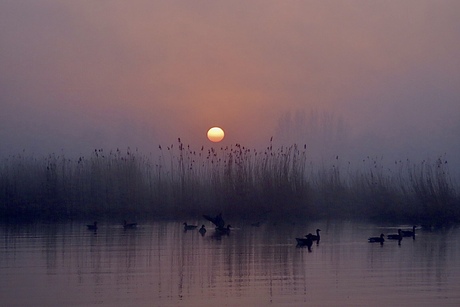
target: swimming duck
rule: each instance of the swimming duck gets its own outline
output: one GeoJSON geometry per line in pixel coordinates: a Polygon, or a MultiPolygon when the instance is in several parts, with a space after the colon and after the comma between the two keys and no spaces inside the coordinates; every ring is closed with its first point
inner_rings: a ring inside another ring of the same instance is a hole
{"type": "Polygon", "coordinates": [[[200,234],[203,235],[205,234],[207,230],[206,231],[205,225],[202,225],[200,229],[199,230],[200,234]]]}
{"type": "Polygon", "coordinates": [[[408,230],[403,230],[402,232],[402,236],[405,237],[414,237],[415,235],[415,231],[416,227],[415,224],[412,228],[412,231],[408,230]]]}
{"type": "Polygon", "coordinates": [[[190,230],[196,229],[198,226],[194,225],[189,225],[185,222],[182,224],[184,225],[184,229],[185,231],[190,230]]]}
{"type": "Polygon", "coordinates": [[[128,223],[126,222],[128,221],[124,220],[123,228],[126,229],[130,229],[137,228],[137,223],[128,223]]]}
{"type": "Polygon", "coordinates": [[[383,244],[384,240],[385,241],[383,232],[380,236],[381,237],[372,237],[368,238],[368,241],[371,243],[379,243],[383,244]]]}
{"type": "Polygon", "coordinates": [[[297,246],[307,246],[309,251],[311,251],[311,247],[313,243],[312,236],[314,236],[310,233],[305,236],[307,238],[296,238],[297,244],[297,246]]]}
{"type": "Polygon", "coordinates": [[[401,229],[398,229],[398,234],[391,234],[387,235],[387,239],[396,240],[401,240],[402,238],[401,229]]]}
{"type": "Polygon", "coordinates": [[[90,230],[96,230],[98,229],[97,222],[96,220],[94,223],[95,224],[86,225],[89,231],[90,230]]]}
{"type": "Polygon", "coordinates": [[[310,237],[313,241],[317,241],[318,244],[320,240],[320,236],[319,232],[321,231],[320,229],[316,229],[316,235],[314,235],[310,233],[306,236],[310,235],[310,237]]]}

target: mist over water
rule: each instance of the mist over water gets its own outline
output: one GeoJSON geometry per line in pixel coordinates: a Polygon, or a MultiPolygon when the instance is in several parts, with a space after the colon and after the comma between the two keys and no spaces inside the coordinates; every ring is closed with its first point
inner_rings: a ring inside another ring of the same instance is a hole
{"type": "Polygon", "coordinates": [[[205,131],[215,125],[222,126],[227,134],[222,146],[238,144],[258,150],[267,146],[272,135],[274,145],[307,144],[310,156],[328,158],[338,156],[351,160],[382,156],[389,161],[410,159],[416,162],[445,155],[453,169],[459,169],[460,102],[459,21],[456,14],[460,9],[457,1],[407,1],[395,3],[378,3],[357,0],[353,5],[339,1],[288,4],[271,1],[232,2],[216,1],[212,5],[141,1],[131,4],[120,1],[88,4],[79,2],[63,3],[50,0],[40,0],[33,3],[7,1],[0,4],[2,52],[0,56],[0,156],[22,153],[38,156],[61,152],[70,157],[87,156],[95,149],[114,150],[138,149],[145,154],[156,151],[158,145],[168,146],[180,137],[185,144],[198,148],[208,144],[205,131]]]}
{"type": "Polygon", "coordinates": [[[341,115],[321,109],[303,110],[289,111],[280,116],[275,131],[274,145],[279,146],[287,146],[295,144],[306,147],[309,159],[317,164],[329,166],[337,163],[339,157],[342,165],[346,164],[357,171],[369,166],[362,162],[370,158],[377,161],[388,170],[392,170],[395,164],[403,162],[411,164],[419,164],[425,161],[434,161],[441,158],[449,164],[448,168],[453,178],[460,179],[460,159],[456,153],[460,151],[459,142],[453,141],[460,131],[458,127],[454,127],[450,130],[434,129],[425,136],[415,136],[413,131],[403,129],[397,130],[392,126],[389,119],[386,129],[381,129],[382,133],[376,130],[362,131],[357,131],[356,127],[341,115]],[[385,135],[388,130],[398,131],[394,136],[385,135]]]}
{"type": "Polygon", "coordinates": [[[0,305],[16,306],[55,305],[215,306],[220,304],[258,306],[276,305],[355,306],[457,306],[460,299],[458,226],[460,213],[460,1],[407,0],[403,1],[280,1],[276,0],[158,1],[145,0],[77,1],[35,0],[31,1],[0,1],[0,274],[0,305]],[[417,224],[417,236],[399,242],[368,243],[366,238],[408,229],[417,224]],[[295,238],[321,227],[322,242],[309,249],[295,247],[295,238]],[[214,226],[203,219],[203,214],[214,216],[220,213],[233,227],[229,235],[216,235],[214,226]],[[205,134],[214,125],[226,131],[221,143],[210,143],[205,134]],[[183,221],[208,227],[206,235],[183,230],[183,221]],[[125,230],[121,221],[137,222],[139,227],[125,230]],[[97,220],[97,232],[86,228],[97,220]]]}
{"type": "Polygon", "coordinates": [[[4,202],[0,204],[6,211],[21,214],[20,207],[40,211],[38,204],[46,203],[48,212],[70,212],[77,207],[104,213],[114,201],[112,195],[119,195],[115,207],[121,211],[133,209],[128,203],[131,195],[138,200],[133,206],[141,210],[169,206],[180,212],[178,203],[194,208],[194,203],[203,203],[193,214],[216,203],[226,209],[234,202],[242,209],[248,204],[259,203],[255,208],[276,207],[275,202],[288,203],[293,212],[307,202],[309,210],[321,214],[323,204],[341,202],[341,209],[355,203],[354,211],[377,199],[379,210],[391,215],[385,204],[403,208],[408,203],[426,216],[434,210],[443,211],[442,203],[457,213],[460,164],[460,63],[459,20],[460,2],[448,1],[441,3],[415,0],[391,3],[356,1],[353,5],[342,1],[281,3],[277,1],[215,1],[211,4],[138,0],[133,4],[122,1],[91,3],[39,0],[32,3],[9,1],[0,2],[0,34],[2,46],[0,57],[0,153],[4,202]],[[211,126],[223,127],[226,136],[220,144],[210,144],[205,135],[211,126]],[[165,202],[156,191],[172,193],[165,202]],[[424,205],[421,209],[415,205],[421,198],[424,205]]]}

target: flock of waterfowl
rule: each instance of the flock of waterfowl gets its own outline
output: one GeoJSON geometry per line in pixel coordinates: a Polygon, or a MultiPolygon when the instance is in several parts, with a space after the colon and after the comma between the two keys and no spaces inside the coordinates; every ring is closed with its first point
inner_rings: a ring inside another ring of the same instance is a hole
{"type": "MultiPolygon", "coordinates": [[[[230,233],[232,226],[228,224],[226,226],[221,213],[214,217],[207,215],[202,215],[205,219],[211,222],[215,225],[215,235],[227,235],[230,233]]],[[[303,237],[299,238],[300,237],[295,238],[298,246],[302,247],[306,246],[310,252],[313,242],[320,243],[320,229],[316,229],[316,234],[309,233],[303,237]]],[[[411,237],[415,240],[415,230],[417,226],[413,226],[411,230],[406,230],[398,229],[398,234],[388,234],[386,237],[389,240],[397,240],[399,245],[404,237],[411,237]]],[[[381,233],[379,237],[368,237],[368,243],[378,243],[383,244],[385,242],[385,234],[381,233]]],[[[132,229],[137,228],[137,223],[129,223],[125,220],[122,226],[125,229],[132,229]]],[[[183,225],[184,231],[195,230],[199,227],[196,225],[191,225],[184,222],[183,225]]],[[[90,230],[96,231],[98,228],[98,224],[96,220],[93,224],[86,225],[89,231],[90,230]]],[[[207,230],[204,224],[198,230],[201,235],[204,235],[207,231],[207,230]]],[[[256,227],[260,227],[260,222],[250,224],[256,227]]]]}
{"type": "MultiPolygon", "coordinates": [[[[397,240],[399,245],[400,243],[401,245],[401,240],[405,237],[411,237],[415,240],[415,230],[417,226],[413,226],[411,230],[406,230],[398,229],[398,233],[396,234],[389,234],[386,236],[388,240],[397,240]]],[[[379,243],[383,245],[385,241],[385,236],[383,233],[378,237],[372,237],[368,238],[368,242],[373,243],[379,243]]]]}
{"type": "MultiPolygon", "coordinates": [[[[296,238],[297,244],[299,246],[306,246],[311,252],[311,248],[315,240],[318,245],[320,240],[320,236],[319,232],[322,230],[318,229],[316,231],[316,236],[311,233],[306,235],[302,238],[296,238]]],[[[389,234],[386,236],[388,240],[397,240],[399,245],[404,237],[411,237],[415,240],[415,232],[416,226],[412,226],[412,230],[406,230],[398,229],[398,234],[389,234]]],[[[367,238],[369,243],[379,243],[383,245],[385,241],[385,234],[382,233],[380,236],[367,238]]]]}
{"type": "MultiPolygon", "coordinates": [[[[212,222],[216,226],[215,231],[215,235],[227,235],[230,233],[232,226],[228,224],[227,226],[222,218],[222,214],[218,214],[217,216],[213,217],[207,215],[203,215],[204,218],[212,222]]],[[[184,231],[195,230],[199,227],[196,225],[191,225],[184,221],[183,226],[184,231]]],[[[125,220],[123,224],[123,229],[133,229],[137,228],[137,223],[129,223],[125,220]]],[[[98,228],[98,222],[96,221],[92,224],[86,225],[87,229],[97,232],[98,228]]],[[[198,230],[201,235],[204,235],[207,231],[207,230],[204,224],[198,230]]]]}

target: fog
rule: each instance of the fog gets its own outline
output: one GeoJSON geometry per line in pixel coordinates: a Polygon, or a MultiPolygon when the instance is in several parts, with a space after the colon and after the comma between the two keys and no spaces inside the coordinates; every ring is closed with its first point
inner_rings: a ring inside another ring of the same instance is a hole
{"type": "Polygon", "coordinates": [[[454,172],[460,169],[460,21],[460,2],[455,1],[204,1],[54,1],[0,1],[0,156],[24,153],[35,155],[62,152],[70,156],[87,154],[96,148],[137,148],[143,152],[150,152],[162,145],[174,143],[180,137],[183,143],[198,147],[212,145],[206,138],[206,130],[215,125],[221,126],[227,135],[221,146],[239,143],[256,148],[267,146],[272,136],[274,145],[303,144],[313,156],[328,159],[337,155],[358,160],[368,156],[384,156],[387,160],[411,158],[414,162],[444,156],[454,172]]]}

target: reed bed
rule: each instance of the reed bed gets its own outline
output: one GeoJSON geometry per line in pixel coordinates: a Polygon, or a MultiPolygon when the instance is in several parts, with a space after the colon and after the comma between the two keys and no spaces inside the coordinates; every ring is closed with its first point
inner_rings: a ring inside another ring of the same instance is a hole
{"type": "Polygon", "coordinates": [[[337,155],[331,162],[315,163],[309,159],[306,146],[273,147],[271,142],[264,150],[256,150],[237,144],[228,147],[192,149],[179,140],[175,143],[165,147],[159,146],[157,154],[144,155],[132,149],[107,151],[98,148],[87,157],[68,159],[63,155],[52,154],[43,158],[18,155],[5,158],[0,164],[0,215],[5,218],[93,218],[130,216],[160,218],[177,218],[222,212],[228,217],[253,219],[308,218],[363,218],[435,223],[458,222],[460,217],[460,200],[458,188],[451,178],[445,157],[416,164],[408,160],[395,162],[390,166],[380,157],[368,157],[356,164],[343,160],[337,155]]]}

